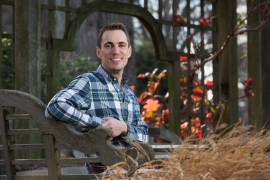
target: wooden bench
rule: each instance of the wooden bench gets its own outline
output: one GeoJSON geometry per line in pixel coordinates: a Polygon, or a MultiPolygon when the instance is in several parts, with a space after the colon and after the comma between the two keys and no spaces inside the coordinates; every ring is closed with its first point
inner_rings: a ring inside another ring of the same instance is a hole
{"type": "MultiPolygon", "coordinates": [[[[158,152],[168,151],[172,146],[168,145],[164,146],[153,145],[153,148],[150,144],[141,142],[128,148],[121,148],[112,145],[110,141],[111,131],[105,128],[95,129],[85,133],[80,133],[66,123],[46,118],[44,115],[45,105],[41,100],[29,94],[23,92],[12,90],[0,90],[0,125],[2,144],[0,142],[0,152],[2,151],[4,155],[4,159],[0,159],[0,167],[5,168],[6,174],[0,175],[0,179],[36,180],[41,179],[53,180],[62,179],[86,179],[99,177],[95,175],[83,174],[61,174],[61,165],[66,164],[83,164],[87,162],[91,162],[95,163],[99,162],[108,166],[125,161],[129,167],[125,167],[130,174],[139,166],[144,163],[153,160],[155,156],[154,148],[158,152]],[[26,176],[21,176],[16,173],[15,168],[16,165],[26,165],[29,164],[44,164],[48,169],[48,174],[44,175],[26,176]],[[93,157],[77,158],[63,158],[59,157],[57,150],[63,148],[68,148],[76,150],[86,154],[91,154],[99,152],[100,158],[93,157]],[[24,151],[35,150],[43,150],[45,155],[37,159],[25,159],[15,157],[14,152],[20,150],[24,151]],[[23,144],[19,144],[14,141],[16,136],[41,136],[41,142],[31,144],[27,143],[23,144]],[[15,121],[27,121],[36,124],[36,128],[22,129],[15,129],[14,126],[15,121]]],[[[151,133],[164,138],[168,140],[172,139],[177,142],[177,136],[170,134],[167,130],[160,130],[151,133]]],[[[163,157],[157,154],[155,158],[163,157]]]]}

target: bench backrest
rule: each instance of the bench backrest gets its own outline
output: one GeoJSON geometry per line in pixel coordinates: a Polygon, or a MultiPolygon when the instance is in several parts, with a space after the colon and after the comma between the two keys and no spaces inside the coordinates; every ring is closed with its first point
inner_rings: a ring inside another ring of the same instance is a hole
{"type": "MultiPolygon", "coordinates": [[[[6,171],[6,175],[2,176],[8,179],[14,179],[16,176],[15,169],[15,165],[20,164],[31,164],[35,163],[40,164],[47,164],[48,172],[47,178],[51,180],[63,177],[59,169],[59,164],[64,163],[71,163],[100,162],[106,165],[111,165],[121,161],[125,161],[132,167],[140,165],[150,160],[154,159],[154,153],[151,145],[144,143],[140,143],[128,148],[122,148],[113,146],[110,141],[111,132],[109,129],[103,128],[93,130],[86,133],[80,133],[64,122],[49,119],[44,116],[45,104],[37,98],[27,93],[13,90],[0,90],[0,120],[2,144],[0,148],[4,153],[4,160],[0,160],[0,166],[5,164],[6,171]],[[62,159],[57,156],[56,149],[66,147],[88,154],[99,152],[101,158],[66,159],[62,159]],[[46,159],[17,159],[10,153],[14,150],[22,149],[26,150],[31,148],[45,150],[46,159]],[[30,133],[41,134],[44,142],[43,144],[17,144],[12,141],[12,135],[26,134],[26,132],[30,133]],[[16,119],[31,119],[36,123],[38,129],[24,130],[14,130],[9,120],[16,119]],[[5,110],[10,107],[15,108],[15,110],[12,110],[14,114],[5,114],[5,110]]],[[[86,179],[90,177],[85,176],[86,179]]]]}

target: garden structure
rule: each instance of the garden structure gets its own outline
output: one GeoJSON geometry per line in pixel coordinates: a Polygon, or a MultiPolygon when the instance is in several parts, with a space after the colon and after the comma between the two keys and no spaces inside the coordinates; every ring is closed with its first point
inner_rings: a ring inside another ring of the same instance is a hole
{"type": "MultiPolygon", "coordinates": [[[[42,1],[32,0],[1,0],[0,4],[12,11],[12,32],[1,33],[2,44],[0,53],[3,63],[6,55],[4,42],[9,39],[11,49],[8,55],[12,60],[10,64],[0,64],[0,89],[6,89],[4,79],[9,77],[12,83],[9,88],[30,94],[41,100],[41,59],[44,55],[46,59],[46,71],[43,75],[46,79],[46,104],[54,94],[60,90],[59,70],[60,66],[60,51],[76,51],[76,41],[81,25],[87,17],[96,12],[113,13],[137,18],[144,26],[150,34],[154,48],[156,61],[167,61],[168,82],[169,130],[180,136],[182,122],[181,118],[188,122],[188,134],[191,130],[192,119],[199,118],[201,125],[212,120],[214,125],[219,121],[230,125],[238,122],[238,101],[232,99],[236,99],[240,96],[238,92],[238,63],[237,40],[232,32],[238,24],[236,9],[238,5],[236,1],[229,2],[221,0],[196,0],[198,6],[193,7],[194,0],[185,0],[186,7],[182,10],[180,6],[181,0],[155,0],[157,8],[153,11],[151,6],[153,2],[149,0],[81,0],[80,6],[75,7],[71,6],[72,0],[59,1],[53,0],[42,1]],[[207,103],[203,101],[195,106],[201,111],[194,111],[193,95],[203,99],[206,90],[211,90],[213,94],[213,101],[216,105],[220,102],[227,102],[221,118],[218,113],[211,117],[207,117],[207,103]],[[61,36],[55,36],[55,18],[57,13],[61,13],[63,17],[63,32],[61,36]],[[213,83],[209,86],[205,72],[207,59],[211,60],[213,83]],[[183,96],[185,96],[185,111],[183,111],[183,96]],[[170,3],[170,9],[165,9],[166,3],[170,3]],[[40,50],[45,47],[45,56],[40,50]],[[165,18],[164,14],[168,14],[171,19],[165,18]],[[199,93],[195,88],[201,88],[199,93]],[[45,21],[42,15],[46,14],[45,21]],[[46,24],[46,28],[42,27],[46,24]]],[[[248,99],[249,124],[255,125],[260,128],[267,124],[270,113],[268,109],[270,102],[268,95],[270,88],[269,82],[268,61],[270,55],[268,50],[270,42],[268,36],[270,28],[269,24],[263,24],[269,14],[264,14],[259,9],[247,19],[247,27],[254,31],[246,31],[248,39],[247,44],[247,67],[248,77],[252,78],[252,86],[255,96],[248,99]]],[[[13,138],[8,147],[0,145],[1,152],[7,147],[6,151],[18,159],[31,156],[36,157],[42,156],[42,151],[25,152],[29,147],[22,146],[11,149],[12,143],[23,144],[42,140],[42,136],[34,136],[29,129],[27,138],[19,136],[15,133],[13,138]]],[[[35,120],[31,120],[26,123],[13,117],[9,121],[13,129],[27,129],[36,128],[35,120]]],[[[1,159],[0,173],[4,174],[4,166],[7,162],[14,165],[15,161],[10,162],[1,159]]],[[[257,1],[247,0],[247,10],[251,9],[256,6],[257,1]]],[[[9,111],[23,113],[18,110],[8,109],[9,111]]],[[[206,131],[206,125],[201,131],[206,131]]],[[[6,23],[1,20],[1,24],[6,23]]],[[[1,132],[1,137],[5,133],[1,132]]]]}

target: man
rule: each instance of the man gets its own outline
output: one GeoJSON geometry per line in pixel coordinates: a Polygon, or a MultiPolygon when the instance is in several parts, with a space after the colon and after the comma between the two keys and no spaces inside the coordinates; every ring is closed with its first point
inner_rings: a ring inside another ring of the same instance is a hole
{"type": "MultiPolygon", "coordinates": [[[[69,84],[69,86],[56,94],[49,103],[45,111],[45,116],[65,121],[75,126],[80,132],[86,132],[97,127],[105,127],[110,129],[112,133],[111,142],[117,146],[124,146],[126,147],[130,145],[129,139],[134,139],[138,141],[148,142],[148,125],[141,120],[140,109],[137,99],[134,93],[127,84],[128,78],[122,73],[131,55],[132,51],[128,34],[124,25],[120,23],[113,23],[103,27],[99,32],[98,36],[98,40],[96,48],[96,54],[101,60],[101,64],[96,71],[83,74],[79,76],[69,84]]],[[[98,168],[99,164],[87,164],[88,173],[98,173],[104,171],[104,168],[98,168]]]]}

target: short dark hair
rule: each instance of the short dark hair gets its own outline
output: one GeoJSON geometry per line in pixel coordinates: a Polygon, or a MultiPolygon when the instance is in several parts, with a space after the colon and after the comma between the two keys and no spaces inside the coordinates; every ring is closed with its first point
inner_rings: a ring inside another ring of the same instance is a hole
{"type": "Polygon", "coordinates": [[[122,30],[126,35],[128,43],[128,47],[130,45],[130,41],[129,37],[128,32],[124,24],[120,23],[112,23],[107,25],[106,25],[99,30],[97,42],[97,46],[100,48],[101,48],[101,45],[102,37],[105,31],[112,30],[122,30]]]}

